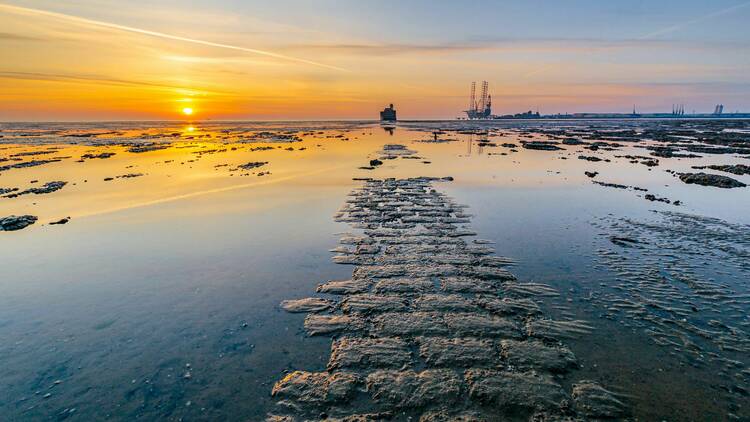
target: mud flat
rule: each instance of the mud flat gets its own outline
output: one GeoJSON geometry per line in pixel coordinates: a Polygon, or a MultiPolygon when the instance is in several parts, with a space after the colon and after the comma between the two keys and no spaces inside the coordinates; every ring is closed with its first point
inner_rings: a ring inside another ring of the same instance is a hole
{"type": "Polygon", "coordinates": [[[500,420],[568,420],[629,417],[626,404],[604,387],[589,381],[565,387],[566,374],[579,367],[575,356],[563,343],[562,339],[586,335],[590,328],[585,321],[553,320],[544,315],[534,299],[558,294],[548,285],[520,282],[506,269],[513,261],[493,255],[494,249],[483,241],[468,241],[475,233],[465,226],[470,220],[463,207],[435,189],[434,184],[450,179],[415,178],[407,179],[365,179],[362,187],[353,191],[336,218],[359,231],[342,236],[333,261],[354,266],[351,279],[322,282],[317,291],[329,297],[294,299],[280,305],[289,312],[310,312],[303,325],[308,335],[333,336],[330,358],[325,372],[310,372],[303,369],[290,372],[276,382],[271,393],[278,402],[268,421],[349,420],[491,421],[500,420]]]}
{"type": "Polygon", "coordinates": [[[603,218],[594,224],[608,234],[613,246],[599,249],[599,261],[617,276],[615,282],[591,296],[591,301],[605,309],[605,317],[640,329],[657,344],[670,351],[671,355],[690,366],[715,370],[722,382],[718,389],[726,395],[730,408],[726,411],[729,416],[741,408],[737,403],[746,402],[750,389],[750,322],[747,317],[750,307],[750,292],[746,283],[750,273],[750,227],[713,218],[676,212],[654,212],[654,219],[603,218]]]}

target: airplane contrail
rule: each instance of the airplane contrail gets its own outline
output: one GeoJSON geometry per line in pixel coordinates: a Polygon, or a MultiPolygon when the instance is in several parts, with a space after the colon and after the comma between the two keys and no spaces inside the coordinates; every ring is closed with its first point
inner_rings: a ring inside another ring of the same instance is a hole
{"type": "Polygon", "coordinates": [[[687,26],[702,22],[713,18],[721,16],[746,7],[750,6],[750,2],[747,2],[723,9],[680,23],[667,27],[639,37],[636,39],[647,39],[673,32],[677,31],[687,26]]]}
{"type": "MultiPolygon", "coordinates": [[[[646,40],[677,31],[691,25],[712,19],[738,10],[750,6],[750,2],[747,2],[716,11],[710,13],[693,19],[676,24],[636,37],[635,40],[646,40]]],[[[552,65],[544,65],[535,70],[524,75],[525,79],[529,77],[545,72],[552,65]]],[[[593,54],[595,50],[590,50],[584,53],[593,54]]]]}
{"type": "Polygon", "coordinates": [[[213,47],[240,51],[290,61],[321,67],[339,71],[349,71],[346,69],[309,60],[280,54],[268,51],[227,44],[219,43],[186,37],[155,31],[128,26],[107,22],[94,20],[66,14],[59,13],[38,9],[28,8],[0,3],[0,9],[19,14],[39,16],[44,16],[78,23],[86,25],[106,28],[161,38],[213,47]]]}

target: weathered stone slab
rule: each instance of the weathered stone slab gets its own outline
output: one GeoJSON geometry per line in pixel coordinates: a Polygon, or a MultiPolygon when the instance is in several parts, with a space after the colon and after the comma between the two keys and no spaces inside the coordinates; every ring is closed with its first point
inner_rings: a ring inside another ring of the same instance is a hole
{"type": "Polygon", "coordinates": [[[373,333],[382,336],[396,337],[405,336],[436,335],[447,335],[449,332],[441,313],[431,312],[414,312],[412,313],[387,313],[381,314],[373,318],[373,333]]]}
{"type": "Polygon", "coordinates": [[[341,303],[341,308],[344,313],[374,313],[402,311],[406,310],[409,301],[398,295],[385,295],[369,294],[365,294],[348,295],[341,303]]]}
{"type": "Polygon", "coordinates": [[[441,410],[439,411],[433,411],[425,413],[420,417],[419,422],[487,422],[488,420],[478,414],[479,413],[469,411],[463,412],[454,412],[447,410],[441,410]]]}
{"type": "Polygon", "coordinates": [[[471,275],[477,277],[485,279],[498,280],[516,280],[516,277],[506,269],[494,266],[490,266],[476,265],[478,266],[473,266],[467,271],[467,275],[471,275]]]}
{"type": "Polygon", "coordinates": [[[556,409],[562,407],[567,398],[561,386],[553,381],[550,376],[542,375],[532,372],[518,373],[486,369],[470,369],[465,372],[465,378],[469,386],[469,394],[471,399],[485,405],[493,405],[503,409],[521,408],[532,409],[556,409]]]}
{"type": "Polygon", "coordinates": [[[393,293],[399,293],[410,294],[430,292],[435,290],[435,286],[430,280],[421,278],[393,278],[378,281],[373,288],[373,292],[382,294],[393,293]]]}
{"type": "Polygon", "coordinates": [[[400,368],[407,364],[411,363],[411,350],[406,342],[398,338],[363,338],[343,337],[333,342],[331,349],[331,355],[328,365],[328,371],[347,368],[354,369],[400,368]]]}
{"type": "Polygon", "coordinates": [[[441,280],[441,290],[450,293],[482,293],[486,294],[498,292],[498,287],[491,282],[474,278],[464,277],[446,277],[441,280]]]}
{"type": "Polygon", "coordinates": [[[542,369],[554,372],[563,372],[576,366],[576,359],[574,355],[568,348],[561,346],[549,346],[540,341],[536,340],[517,341],[515,340],[501,340],[500,344],[501,354],[504,360],[510,365],[517,369],[542,369]]]}
{"type": "Polygon", "coordinates": [[[352,280],[330,281],[326,283],[318,285],[317,292],[331,294],[346,294],[363,293],[369,290],[372,283],[370,280],[364,279],[356,279],[352,280]]]}
{"type": "Polygon", "coordinates": [[[516,338],[521,337],[521,331],[517,324],[511,320],[492,315],[479,314],[466,312],[467,313],[449,313],[444,315],[443,319],[450,332],[455,335],[466,336],[516,338]]]}
{"type": "Polygon", "coordinates": [[[493,341],[485,339],[469,338],[452,338],[430,337],[422,337],[417,340],[419,347],[420,356],[424,359],[428,366],[435,367],[465,367],[494,365],[498,363],[499,359],[498,351],[493,341]]]}
{"type": "Polygon", "coordinates": [[[354,392],[360,380],[355,374],[340,372],[333,374],[322,372],[315,372],[295,371],[288,374],[274,385],[271,395],[287,402],[293,407],[302,404],[315,407],[321,407],[327,404],[340,402],[349,398],[354,392]]]}
{"type": "Polygon", "coordinates": [[[426,294],[415,298],[413,302],[413,307],[418,310],[427,311],[448,311],[452,312],[469,311],[476,309],[476,305],[460,295],[426,294]]]}
{"type": "Polygon", "coordinates": [[[294,300],[286,300],[281,302],[280,307],[288,312],[295,313],[318,312],[331,309],[334,306],[335,302],[327,299],[311,297],[310,298],[306,298],[294,300]]]}
{"type": "Polygon", "coordinates": [[[316,335],[335,334],[345,332],[359,331],[363,329],[364,323],[361,318],[348,315],[315,315],[311,314],[306,317],[304,323],[305,330],[312,336],[316,335]]]}
{"type": "Polygon", "coordinates": [[[366,382],[367,390],[375,402],[380,403],[391,408],[418,408],[437,403],[444,404],[454,403],[459,399],[463,382],[461,378],[454,372],[449,370],[428,370],[417,373],[411,370],[405,371],[378,371],[368,375],[366,382]]]}

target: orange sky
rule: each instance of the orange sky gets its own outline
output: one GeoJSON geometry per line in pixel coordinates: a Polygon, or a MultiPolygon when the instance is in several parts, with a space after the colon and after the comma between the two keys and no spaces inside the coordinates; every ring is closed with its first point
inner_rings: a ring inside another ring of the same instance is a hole
{"type": "Polygon", "coordinates": [[[408,42],[396,43],[338,30],[310,29],[225,8],[208,14],[175,9],[145,9],[131,5],[119,10],[106,1],[76,8],[55,9],[55,2],[38,1],[15,4],[0,3],[0,120],[180,119],[182,108],[191,107],[197,119],[373,119],[385,104],[395,102],[401,118],[454,118],[466,107],[469,83],[473,80],[489,80],[495,113],[510,113],[539,108],[543,113],[593,111],[628,111],[637,103],[640,110],[668,111],[670,103],[679,102],[707,107],[720,100],[726,102],[747,92],[735,89],[737,84],[746,89],[746,79],[736,80],[738,75],[747,73],[746,60],[736,63],[715,59],[734,53],[725,49],[718,52],[668,41],[648,40],[605,42],[585,38],[571,41],[550,39],[467,43],[427,42],[418,33],[402,35],[408,42]],[[704,60],[695,60],[695,54],[706,55],[704,60]]]}

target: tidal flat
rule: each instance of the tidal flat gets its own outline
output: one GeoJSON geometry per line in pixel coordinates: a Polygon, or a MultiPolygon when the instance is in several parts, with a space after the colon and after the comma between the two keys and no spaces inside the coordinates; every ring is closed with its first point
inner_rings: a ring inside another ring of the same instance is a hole
{"type": "Polygon", "coordinates": [[[467,420],[750,420],[750,121],[726,119],[587,121],[453,121],[380,123],[364,122],[211,122],[1,123],[0,132],[0,412],[6,420],[467,420]]]}

